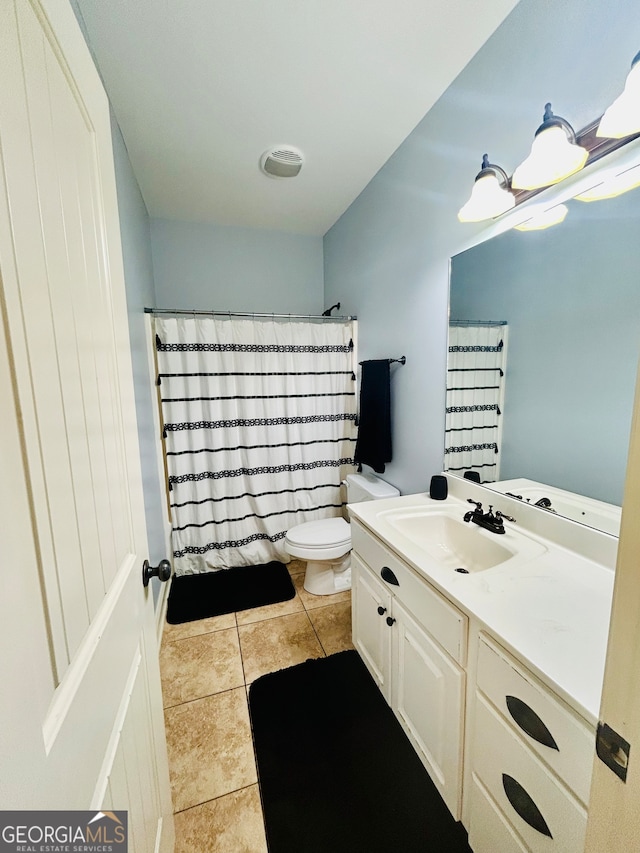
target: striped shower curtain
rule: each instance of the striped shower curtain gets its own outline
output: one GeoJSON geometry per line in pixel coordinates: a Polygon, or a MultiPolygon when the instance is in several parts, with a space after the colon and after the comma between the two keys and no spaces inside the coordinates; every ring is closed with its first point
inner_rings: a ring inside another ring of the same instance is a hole
{"type": "Polygon", "coordinates": [[[172,544],[175,572],[180,575],[288,559],[283,546],[287,529],[299,523],[342,514],[341,480],[352,469],[355,438],[355,361],[352,322],[190,317],[181,319],[155,318],[156,344],[172,522],[172,544]]]}
{"type": "Polygon", "coordinates": [[[466,322],[459,324],[451,321],[449,331],[445,432],[445,455],[444,470],[461,474],[470,471],[478,472],[481,482],[494,482],[500,478],[501,417],[504,404],[504,382],[506,359],[507,325],[503,322],[475,324],[466,322]]]}

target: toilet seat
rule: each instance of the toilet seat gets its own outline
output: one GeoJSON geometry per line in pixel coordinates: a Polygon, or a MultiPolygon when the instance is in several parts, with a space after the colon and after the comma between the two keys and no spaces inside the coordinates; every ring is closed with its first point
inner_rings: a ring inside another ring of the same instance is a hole
{"type": "Polygon", "coordinates": [[[350,526],[343,518],[337,517],[302,523],[291,528],[287,533],[285,540],[285,547],[288,553],[292,556],[308,560],[330,560],[339,558],[348,552],[351,548],[350,526]]]}
{"type": "Polygon", "coordinates": [[[341,545],[350,543],[350,526],[342,517],[336,517],[308,522],[295,526],[287,532],[287,539],[294,544],[309,547],[325,547],[341,545]]]}

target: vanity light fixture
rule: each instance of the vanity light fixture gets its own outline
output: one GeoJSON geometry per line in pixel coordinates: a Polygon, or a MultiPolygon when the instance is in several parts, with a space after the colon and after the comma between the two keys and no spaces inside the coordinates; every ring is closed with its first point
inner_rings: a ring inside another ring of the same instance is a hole
{"type": "Polygon", "coordinates": [[[511,182],[514,189],[534,190],[554,184],[582,169],[588,157],[588,149],[576,144],[576,135],[571,125],[564,119],[553,114],[550,103],[547,102],[542,123],[536,131],[530,154],[515,170],[511,182]]]}
{"type": "Polygon", "coordinates": [[[520,224],[515,226],[515,229],[521,231],[528,231],[543,230],[564,221],[568,212],[568,207],[564,204],[559,204],[547,209],[541,209],[537,212],[532,205],[531,210],[534,211],[532,216],[520,224]]]}
{"type": "Polygon", "coordinates": [[[505,171],[500,167],[489,162],[488,155],[483,154],[481,171],[477,174],[470,198],[463,206],[458,213],[459,222],[478,222],[499,216],[515,206],[515,199],[509,188],[509,180],[505,171]]]}
{"type": "Polygon", "coordinates": [[[614,198],[640,186],[640,165],[637,165],[618,173],[614,170],[610,170],[600,176],[601,180],[594,186],[575,196],[576,200],[587,202],[614,198]]]}
{"type": "Polygon", "coordinates": [[[622,93],[605,112],[600,121],[596,136],[619,139],[640,132],[640,51],[634,58],[622,93]]]}

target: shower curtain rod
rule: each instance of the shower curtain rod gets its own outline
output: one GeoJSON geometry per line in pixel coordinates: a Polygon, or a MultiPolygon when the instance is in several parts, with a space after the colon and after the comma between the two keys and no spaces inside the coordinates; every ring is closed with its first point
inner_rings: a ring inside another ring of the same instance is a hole
{"type": "Polygon", "coordinates": [[[333,316],[306,314],[292,314],[270,313],[247,312],[190,310],[184,309],[161,309],[144,307],[144,313],[153,314],[175,314],[217,316],[260,318],[283,319],[301,319],[305,320],[309,319],[325,321],[348,321],[357,320],[356,315],[342,316],[333,316]]]}
{"type": "Polygon", "coordinates": [[[450,320],[449,325],[452,326],[497,326],[508,325],[507,321],[485,320],[450,320]]]}

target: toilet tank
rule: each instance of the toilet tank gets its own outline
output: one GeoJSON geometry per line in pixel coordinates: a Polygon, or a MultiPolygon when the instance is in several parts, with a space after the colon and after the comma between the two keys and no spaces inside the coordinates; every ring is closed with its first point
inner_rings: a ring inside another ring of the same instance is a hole
{"type": "Polygon", "coordinates": [[[365,501],[374,500],[399,496],[399,490],[372,474],[351,474],[346,476],[347,488],[347,499],[348,503],[355,503],[365,501]]]}

